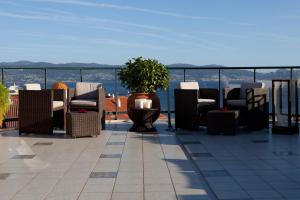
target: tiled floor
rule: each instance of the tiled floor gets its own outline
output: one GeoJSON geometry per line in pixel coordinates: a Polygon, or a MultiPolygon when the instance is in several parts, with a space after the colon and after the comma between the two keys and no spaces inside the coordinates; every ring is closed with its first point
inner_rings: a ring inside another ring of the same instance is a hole
{"type": "Polygon", "coordinates": [[[273,135],[265,131],[246,133],[241,133],[235,136],[211,136],[206,134],[205,130],[194,132],[183,131],[171,132],[166,131],[167,127],[165,123],[157,123],[158,134],[143,134],[127,132],[131,124],[121,123],[109,123],[106,130],[99,136],[73,139],[57,135],[55,137],[25,136],[19,137],[16,131],[2,133],[0,137],[0,200],[10,199],[15,200],[77,200],[122,200],[126,199],[131,200],[201,200],[206,199],[239,200],[258,199],[256,200],[300,199],[300,148],[298,135],[273,135]]]}

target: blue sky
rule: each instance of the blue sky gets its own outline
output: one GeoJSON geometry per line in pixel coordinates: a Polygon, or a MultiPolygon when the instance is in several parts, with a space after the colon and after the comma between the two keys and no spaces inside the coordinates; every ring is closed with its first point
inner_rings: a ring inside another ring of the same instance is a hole
{"type": "Polygon", "coordinates": [[[199,65],[210,64],[217,64],[232,66],[300,65],[300,0],[253,0],[249,1],[237,0],[116,0],[0,0],[0,61],[15,61],[20,60],[43,61],[56,63],[75,62],[93,62],[109,64],[123,64],[130,58],[140,56],[157,59],[165,64],[180,63],[187,63],[199,65]]]}

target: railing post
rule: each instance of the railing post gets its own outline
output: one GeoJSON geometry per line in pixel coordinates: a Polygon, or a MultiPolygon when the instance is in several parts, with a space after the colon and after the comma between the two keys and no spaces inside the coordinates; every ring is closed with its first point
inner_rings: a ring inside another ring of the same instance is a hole
{"type": "Polygon", "coordinates": [[[1,68],[1,81],[4,86],[4,70],[5,69],[1,68]]]}
{"type": "Polygon", "coordinates": [[[221,107],[221,96],[224,96],[222,95],[221,86],[221,70],[219,67],[218,72],[218,83],[219,97],[218,96],[219,100],[218,98],[219,102],[219,107],[221,107]]]}
{"type": "Polygon", "coordinates": [[[256,82],[256,68],[254,68],[254,70],[253,81],[256,82]]]}
{"type": "Polygon", "coordinates": [[[83,79],[82,68],[80,68],[80,82],[83,82],[83,79]]]}
{"type": "Polygon", "coordinates": [[[118,106],[117,99],[118,101],[117,88],[117,70],[115,67],[115,73],[114,71],[115,77],[115,83],[114,87],[115,101],[115,111],[116,109],[115,120],[119,119],[118,118],[117,116],[118,112],[118,106]]]}
{"type": "Polygon", "coordinates": [[[186,79],[186,69],[184,67],[183,71],[184,69],[183,73],[184,71],[184,78],[183,76],[184,80],[185,83],[186,79]]]}
{"type": "Polygon", "coordinates": [[[47,68],[44,68],[44,88],[47,89],[47,68]]]}
{"type": "Polygon", "coordinates": [[[170,105],[170,93],[169,89],[170,89],[168,86],[167,91],[167,106],[168,120],[168,129],[171,130],[172,130],[171,118],[170,105]]]}
{"type": "Polygon", "coordinates": [[[293,68],[291,66],[290,71],[290,79],[292,82],[293,78],[293,68]]]}

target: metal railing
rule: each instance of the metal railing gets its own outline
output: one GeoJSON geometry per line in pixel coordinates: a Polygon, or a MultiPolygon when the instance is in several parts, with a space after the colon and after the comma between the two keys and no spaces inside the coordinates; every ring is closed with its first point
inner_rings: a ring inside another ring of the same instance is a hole
{"type": "MultiPolygon", "coordinates": [[[[294,74],[296,69],[300,71],[300,66],[258,66],[254,67],[168,67],[169,73],[174,72],[178,73],[183,76],[171,81],[176,83],[182,81],[188,81],[191,76],[195,79],[195,76],[188,75],[188,71],[204,71],[211,70],[215,71],[217,78],[217,86],[219,90],[220,94],[220,98],[222,98],[222,74],[229,70],[245,70],[248,72],[252,72],[251,79],[255,82],[258,77],[258,71],[281,70],[285,70],[284,73],[283,78],[293,80],[291,79],[298,78],[294,74]],[[288,75],[285,73],[288,72],[288,75]]],[[[40,75],[43,74],[41,79],[43,79],[44,88],[48,87],[49,76],[49,72],[52,71],[66,72],[69,71],[75,72],[79,74],[79,81],[86,81],[84,77],[84,72],[93,71],[101,72],[105,71],[111,71],[113,77],[114,77],[112,81],[114,82],[113,91],[117,100],[118,96],[118,80],[117,73],[121,68],[121,66],[117,67],[10,67],[0,66],[1,72],[1,80],[3,84],[6,84],[8,76],[13,76],[8,74],[10,72],[14,70],[31,71],[29,70],[39,71],[40,75]]],[[[171,94],[173,88],[170,86],[164,94],[166,98],[166,105],[162,109],[162,113],[166,113],[168,117],[168,122],[170,128],[171,126],[171,116],[174,111],[171,107],[171,99],[173,98],[171,94]]],[[[119,106],[115,105],[116,114],[118,114],[118,107],[119,106]]],[[[201,80],[201,77],[196,77],[197,80],[201,80]]],[[[65,81],[63,80],[56,80],[59,81],[65,81]]],[[[278,78],[277,76],[273,78],[278,78]]]]}

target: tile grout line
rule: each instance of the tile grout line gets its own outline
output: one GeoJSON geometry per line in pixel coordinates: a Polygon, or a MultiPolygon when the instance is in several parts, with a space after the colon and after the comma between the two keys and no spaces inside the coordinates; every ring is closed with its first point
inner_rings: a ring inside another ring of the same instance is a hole
{"type": "MultiPolygon", "coordinates": [[[[247,169],[253,171],[255,175],[259,176],[262,181],[263,182],[269,186],[280,195],[283,199],[287,199],[284,195],[275,188],[269,183],[265,180],[258,174],[255,171],[255,169],[250,169],[247,165],[244,160],[242,160],[238,157],[234,155],[229,151],[236,159],[237,160],[244,164],[249,168],[247,169]]],[[[251,196],[246,189],[244,189],[240,183],[236,179],[234,176],[230,175],[230,177],[232,177],[235,182],[241,187],[241,189],[251,197],[251,196]]],[[[282,175],[287,176],[283,174],[279,170],[273,167],[273,166],[269,164],[267,165],[273,168],[272,170],[278,170],[281,174],[282,175]]],[[[217,162],[227,171],[223,164],[216,159],[217,162]]],[[[264,160],[260,158],[255,155],[256,159],[262,161],[264,160]]],[[[248,154],[248,151],[247,152],[248,154]]]]}
{"type": "MultiPolygon", "coordinates": [[[[76,199],[78,200],[79,199],[81,194],[82,194],[82,192],[84,189],[89,179],[89,177],[88,177],[83,186],[80,192],[79,193],[78,197],[76,199]]],[[[105,143],[105,145],[103,149],[102,150],[103,153],[104,148],[106,147],[106,143],[108,142],[112,135],[112,133],[110,133],[110,135],[107,139],[105,143]]],[[[94,169],[97,164],[97,162],[96,162],[93,168],[94,169]]],[[[100,156],[102,153],[100,154],[99,156],[100,158],[100,156]]],[[[99,157],[98,159],[99,161],[99,157]]]]}
{"type": "Polygon", "coordinates": [[[168,163],[167,163],[166,159],[167,159],[163,148],[161,142],[160,136],[158,133],[158,138],[160,147],[163,154],[163,155],[167,169],[168,169],[169,175],[172,185],[176,198],[176,200],[180,200],[178,198],[177,192],[175,188],[175,187],[171,174],[168,163]]]}
{"type": "Polygon", "coordinates": [[[142,163],[143,171],[143,200],[145,200],[145,169],[144,165],[145,167],[144,158],[144,134],[142,134],[142,159],[143,165],[142,163]]]}
{"type": "Polygon", "coordinates": [[[118,167],[117,171],[117,175],[115,179],[114,183],[110,197],[110,200],[112,200],[113,195],[117,180],[119,173],[120,166],[121,164],[121,160],[122,162],[124,152],[127,139],[128,135],[128,133],[127,133],[125,138],[124,145],[122,151],[122,157],[120,158],[118,167]]]}
{"type": "Polygon", "coordinates": [[[214,198],[214,200],[218,200],[219,199],[216,194],[210,186],[207,180],[202,172],[198,167],[194,160],[189,153],[178,137],[175,132],[172,133],[174,137],[175,137],[178,144],[181,148],[188,159],[188,161],[189,159],[197,171],[200,176],[201,174],[201,176],[203,180],[203,184],[206,188],[208,190],[208,194],[214,198]]]}

